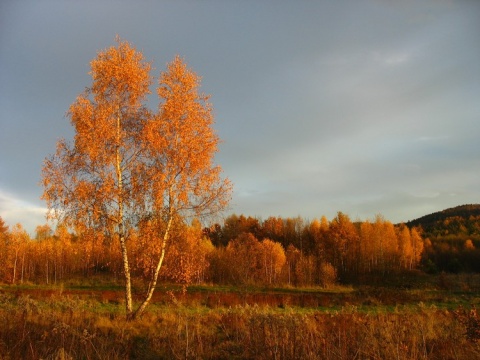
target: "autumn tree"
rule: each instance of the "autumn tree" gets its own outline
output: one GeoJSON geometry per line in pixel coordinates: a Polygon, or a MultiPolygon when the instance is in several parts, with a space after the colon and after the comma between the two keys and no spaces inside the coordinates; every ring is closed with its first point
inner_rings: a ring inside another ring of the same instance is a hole
{"type": "Polygon", "coordinates": [[[23,283],[23,272],[25,261],[25,257],[27,245],[30,238],[28,234],[22,226],[22,225],[17,223],[12,229],[10,234],[9,249],[9,260],[3,265],[11,268],[11,283],[15,284],[19,273],[18,269],[20,268],[21,280],[23,283]]]}
{"type": "Polygon", "coordinates": [[[322,216],[321,220],[315,219],[311,222],[305,230],[307,234],[307,239],[309,239],[312,254],[315,260],[315,271],[317,275],[317,279],[319,283],[322,283],[321,277],[323,265],[327,262],[326,259],[326,252],[327,254],[326,243],[327,245],[326,239],[328,235],[329,229],[328,219],[324,216],[322,216]]]}
{"type": "Polygon", "coordinates": [[[230,282],[234,284],[243,285],[251,283],[255,283],[260,276],[262,270],[261,249],[261,244],[253,234],[249,233],[242,233],[235,239],[229,242],[225,252],[229,269],[226,269],[229,273],[230,282]]]}
{"type": "MultiPolygon", "coordinates": [[[[7,262],[8,252],[9,235],[8,226],[0,216],[0,263],[4,264],[7,262]]],[[[6,270],[4,266],[0,268],[0,281],[1,281],[6,278],[6,270]]]]}
{"type": "Polygon", "coordinates": [[[208,256],[213,250],[213,246],[209,239],[205,237],[202,231],[200,222],[195,218],[190,226],[183,226],[176,236],[175,241],[171,243],[168,249],[168,253],[165,259],[165,267],[164,276],[186,286],[194,282],[198,283],[202,282],[205,278],[206,271],[209,266],[208,256]]]}
{"type": "Polygon", "coordinates": [[[64,140],[58,141],[56,153],[45,160],[42,172],[43,196],[49,209],[49,215],[69,227],[94,230],[117,238],[121,250],[125,280],[126,318],[132,319],[143,313],[153,294],[175,218],[181,218],[194,214],[198,216],[208,215],[222,210],[228,202],[231,190],[229,181],[220,177],[221,168],[212,164],[219,140],[212,128],[214,121],[207,95],[199,94],[200,78],[188,68],[180,57],[175,58],[160,75],[158,90],[160,104],[155,114],[145,106],[152,79],[150,75],[151,64],[145,61],[143,55],[127,42],[117,39],[117,45],[100,52],[91,64],[92,85],[81,94],[70,107],[68,116],[75,131],[73,145],[64,140]],[[150,220],[154,227],[150,240],[156,243],[159,251],[146,293],[140,306],[134,311],[132,302],[130,260],[128,250],[129,236],[141,221],[150,220]]]}
{"type": "Polygon", "coordinates": [[[330,223],[327,242],[329,249],[328,261],[336,268],[340,276],[343,276],[350,272],[354,271],[358,266],[359,238],[358,232],[348,215],[338,212],[337,215],[330,223]]]}
{"type": "Polygon", "coordinates": [[[327,262],[323,262],[320,264],[319,271],[319,282],[322,287],[327,288],[328,288],[334,285],[337,280],[337,272],[333,265],[327,262]]]}
{"type": "Polygon", "coordinates": [[[264,237],[268,238],[274,241],[282,243],[285,247],[289,245],[285,245],[284,232],[284,222],[282,218],[278,217],[270,217],[263,221],[262,229],[264,237]]]}
{"type": "Polygon", "coordinates": [[[380,270],[383,274],[392,270],[397,262],[398,246],[397,236],[396,236],[394,227],[392,223],[384,219],[382,215],[377,215],[373,224],[374,230],[374,241],[379,251],[380,270]]]}
{"type": "Polygon", "coordinates": [[[232,240],[244,233],[249,233],[258,238],[260,234],[260,225],[258,219],[248,216],[240,215],[232,214],[224,220],[224,225],[223,227],[221,244],[226,245],[232,240]]]}
{"type": "Polygon", "coordinates": [[[416,266],[420,263],[422,256],[422,255],[424,248],[424,244],[423,240],[421,236],[421,230],[415,227],[411,229],[411,241],[413,252],[413,265],[416,266]]]}
{"type": "Polygon", "coordinates": [[[8,226],[2,218],[1,216],[0,218],[0,237],[6,236],[6,235],[8,232],[8,226]]]}
{"type": "Polygon", "coordinates": [[[400,257],[399,255],[400,264],[399,264],[402,269],[406,269],[411,270],[413,265],[413,249],[411,239],[410,229],[404,224],[402,224],[396,229],[397,233],[397,238],[399,247],[400,257]]]}
{"type": "Polygon", "coordinates": [[[56,228],[54,236],[55,242],[56,243],[57,257],[56,266],[58,263],[58,267],[59,279],[63,278],[69,266],[73,265],[72,250],[72,245],[71,241],[72,237],[68,230],[65,226],[60,225],[56,228]]]}
{"type": "Polygon", "coordinates": [[[299,216],[295,218],[289,218],[285,219],[284,224],[284,233],[285,237],[288,242],[296,247],[303,253],[304,250],[303,245],[302,231],[304,226],[303,219],[299,216]]]}
{"type": "Polygon", "coordinates": [[[52,234],[52,230],[50,226],[47,224],[43,224],[45,225],[38,225],[35,230],[35,239],[40,241],[45,240],[50,238],[52,234]]]}
{"type": "Polygon", "coordinates": [[[265,237],[260,244],[260,252],[261,260],[263,268],[262,275],[263,273],[263,283],[270,285],[274,284],[278,282],[281,271],[286,262],[285,252],[281,244],[273,241],[265,237]]]}
{"type": "Polygon", "coordinates": [[[300,280],[301,276],[299,276],[298,271],[301,258],[301,253],[294,245],[290,244],[287,248],[285,253],[286,257],[285,276],[287,280],[288,285],[295,285],[295,286],[299,285],[300,280]]]}
{"type": "Polygon", "coordinates": [[[360,224],[360,255],[361,253],[360,262],[360,273],[365,274],[370,273],[377,269],[378,265],[378,260],[376,248],[374,241],[374,229],[372,223],[368,220],[365,221],[360,224]]]}

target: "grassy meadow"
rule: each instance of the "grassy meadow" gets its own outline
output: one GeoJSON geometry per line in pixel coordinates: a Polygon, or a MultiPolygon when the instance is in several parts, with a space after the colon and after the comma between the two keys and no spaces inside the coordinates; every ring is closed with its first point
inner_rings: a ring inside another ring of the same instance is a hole
{"type": "Polygon", "coordinates": [[[408,286],[387,283],[383,286],[334,287],[330,289],[312,288],[269,288],[214,286],[202,285],[189,287],[185,293],[180,286],[164,285],[158,287],[153,303],[140,319],[128,323],[125,319],[122,286],[95,279],[49,286],[28,285],[0,287],[0,359],[471,359],[480,358],[480,322],[476,312],[480,302],[480,278],[476,275],[441,275],[425,277],[408,286]]]}

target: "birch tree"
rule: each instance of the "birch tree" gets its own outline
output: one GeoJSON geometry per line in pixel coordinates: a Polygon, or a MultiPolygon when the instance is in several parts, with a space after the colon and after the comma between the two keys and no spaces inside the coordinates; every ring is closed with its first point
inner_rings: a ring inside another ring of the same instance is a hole
{"type": "Polygon", "coordinates": [[[219,139],[213,129],[212,109],[207,96],[199,93],[200,79],[179,57],[175,58],[160,75],[158,90],[160,104],[157,111],[150,110],[145,105],[153,80],[150,74],[151,66],[137,50],[127,42],[117,38],[117,45],[100,52],[91,64],[92,85],[79,95],[68,111],[68,116],[75,131],[74,143],[59,140],[56,153],[45,160],[42,171],[43,195],[49,209],[49,216],[72,228],[82,231],[88,229],[116,237],[121,250],[125,280],[125,299],[127,319],[133,319],[143,313],[153,295],[175,218],[208,215],[218,212],[226,206],[230,197],[231,187],[229,180],[221,178],[221,169],[213,163],[219,139]],[[128,243],[131,232],[144,220],[154,224],[155,235],[148,237],[160,250],[143,300],[137,309],[133,309],[128,243]]]}

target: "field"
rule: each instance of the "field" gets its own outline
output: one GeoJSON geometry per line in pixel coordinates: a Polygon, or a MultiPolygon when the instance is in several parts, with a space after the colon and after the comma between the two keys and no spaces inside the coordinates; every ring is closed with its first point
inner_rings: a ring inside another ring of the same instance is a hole
{"type": "Polygon", "coordinates": [[[462,359],[480,359],[480,323],[476,311],[480,304],[480,277],[472,275],[417,276],[414,282],[404,279],[377,286],[338,287],[327,290],[318,288],[260,288],[250,287],[190,286],[185,294],[180,286],[170,285],[159,286],[152,305],[144,316],[132,322],[125,321],[122,286],[97,279],[48,286],[28,285],[0,287],[0,359],[7,359],[462,359]]]}

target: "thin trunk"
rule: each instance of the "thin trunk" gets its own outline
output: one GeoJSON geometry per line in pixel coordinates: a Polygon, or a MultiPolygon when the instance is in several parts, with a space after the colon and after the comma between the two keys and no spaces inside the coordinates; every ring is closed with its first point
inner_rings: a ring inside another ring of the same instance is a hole
{"type": "MultiPolygon", "coordinates": [[[[125,291],[126,309],[127,317],[131,316],[132,312],[132,300],[131,285],[131,281],[129,265],[128,257],[124,233],[121,231],[119,235],[120,237],[120,243],[122,255],[123,263],[125,278],[125,291]]],[[[119,226],[123,229],[123,223],[119,226]]]]}
{"type": "Polygon", "coordinates": [[[266,253],[263,259],[264,259],[264,265],[263,263],[265,270],[265,278],[268,283],[268,278],[269,278],[267,261],[266,256],[267,258],[266,253]]]}
{"type": "Polygon", "coordinates": [[[12,283],[15,284],[16,278],[16,271],[18,255],[18,250],[15,251],[15,256],[13,272],[13,278],[12,283]]]}
{"type": "Polygon", "coordinates": [[[121,130],[121,124],[120,115],[117,113],[117,135],[116,162],[116,170],[118,189],[120,196],[118,200],[119,206],[118,213],[119,239],[121,248],[123,263],[125,278],[125,296],[127,319],[132,315],[132,303],[131,280],[127,249],[126,244],[124,223],[123,194],[123,186],[122,161],[120,152],[121,130]]]}
{"type": "Polygon", "coordinates": [[[171,207],[169,214],[169,218],[165,232],[163,238],[160,257],[159,258],[155,271],[149,284],[148,290],[145,299],[136,311],[131,316],[129,319],[132,320],[136,318],[142,314],[145,310],[149,303],[153,295],[157,282],[159,273],[165,256],[165,252],[166,246],[170,232],[170,230],[173,220],[173,212],[171,207]]]}
{"type": "Polygon", "coordinates": [[[288,284],[290,287],[291,283],[291,266],[289,262],[288,267],[288,284]]]}
{"type": "Polygon", "coordinates": [[[21,282],[23,285],[24,275],[24,265],[25,257],[25,253],[23,253],[22,258],[21,276],[21,282]]]}
{"type": "Polygon", "coordinates": [[[414,241],[413,246],[413,257],[412,266],[413,264],[414,262],[416,265],[417,259],[417,250],[416,241],[414,241]]]}

